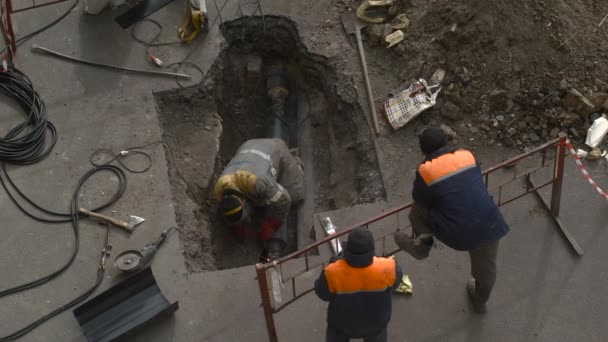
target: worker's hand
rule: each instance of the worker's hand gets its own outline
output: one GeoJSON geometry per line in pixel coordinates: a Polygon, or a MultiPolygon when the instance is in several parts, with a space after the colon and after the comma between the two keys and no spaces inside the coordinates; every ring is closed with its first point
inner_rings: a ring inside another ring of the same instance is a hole
{"type": "Polygon", "coordinates": [[[251,230],[252,232],[251,226],[247,224],[241,224],[241,225],[234,227],[234,229],[233,230],[236,236],[239,240],[244,241],[248,239],[251,235],[251,230]]]}
{"type": "Polygon", "coordinates": [[[276,230],[280,227],[282,223],[278,220],[272,217],[268,217],[261,223],[260,228],[257,234],[257,238],[260,240],[269,240],[273,235],[276,230]]]}

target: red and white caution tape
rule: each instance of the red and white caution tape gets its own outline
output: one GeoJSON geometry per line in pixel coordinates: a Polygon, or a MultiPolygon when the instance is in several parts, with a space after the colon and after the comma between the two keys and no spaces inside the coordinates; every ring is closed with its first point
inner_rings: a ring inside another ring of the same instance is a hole
{"type": "Polygon", "coordinates": [[[566,140],[566,145],[570,153],[573,157],[579,169],[586,179],[597,191],[604,199],[608,200],[608,194],[599,187],[591,177],[587,171],[584,167],[573,146],[570,141],[571,140],[566,140]]]}

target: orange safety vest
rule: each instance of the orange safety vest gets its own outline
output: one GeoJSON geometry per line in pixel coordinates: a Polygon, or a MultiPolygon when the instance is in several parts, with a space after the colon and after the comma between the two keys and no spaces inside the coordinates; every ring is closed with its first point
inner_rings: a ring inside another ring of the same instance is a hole
{"type": "Polygon", "coordinates": [[[387,258],[374,257],[373,262],[369,266],[360,268],[349,265],[345,259],[341,259],[327,266],[324,271],[328,286],[330,292],[334,294],[350,294],[360,292],[379,292],[384,291],[395,283],[396,279],[396,260],[387,258]]]}

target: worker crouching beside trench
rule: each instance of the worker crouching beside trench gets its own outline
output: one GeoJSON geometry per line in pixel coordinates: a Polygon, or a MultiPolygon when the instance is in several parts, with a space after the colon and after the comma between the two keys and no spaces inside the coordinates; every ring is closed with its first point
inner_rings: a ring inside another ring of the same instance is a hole
{"type": "Polygon", "coordinates": [[[472,278],[467,285],[467,292],[473,308],[478,313],[486,313],[486,305],[496,280],[496,263],[499,241],[508,233],[509,228],[484,183],[480,167],[472,153],[463,149],[456,150],[448,145],[446,136],[440,127],[428,127],[420,137],[420,147],[425,156],[416,173],[412,194],[414,201],[409,217],[412,227],[411,236],[400,230],[394,235],[396,244],[415,258],[421,260],[428,256],[436,237],[448,246],[459,251],[468,251],[470,256],[472,278]]]}
{"type": "Polygon", "coordinates": [[[302,200],[304,192],[304,179],[303,166],[299,157],[293,156],[285,142],[280,139],[253,139],[246,142],[239,147],[235,155],[223,171],[215,186],[215,198],[224,221],[227,226],[232,229],[238,238],[243,240],[253,238],[264,241],[268,255],[268,259],[273,260],[279,258],[285,248],[288,234],[286,223],[291,206],[302,200]]]}

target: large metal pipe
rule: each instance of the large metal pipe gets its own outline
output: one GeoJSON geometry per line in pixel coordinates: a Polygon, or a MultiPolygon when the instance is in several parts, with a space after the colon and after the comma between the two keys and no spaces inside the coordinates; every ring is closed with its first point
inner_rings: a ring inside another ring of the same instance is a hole
{"type": "Polygon", "coordinates": [[[286,100],[289,93],[287,86],[287,81],[284,68],[282,64],[274,64],[268,67],[266,76],[267,82],[267,93],[272,102],[270,123],[270,131],[269,136],[282,139],[284,141],[289,145],[290,140],[289,123],[285,108],[286,100]]]}

